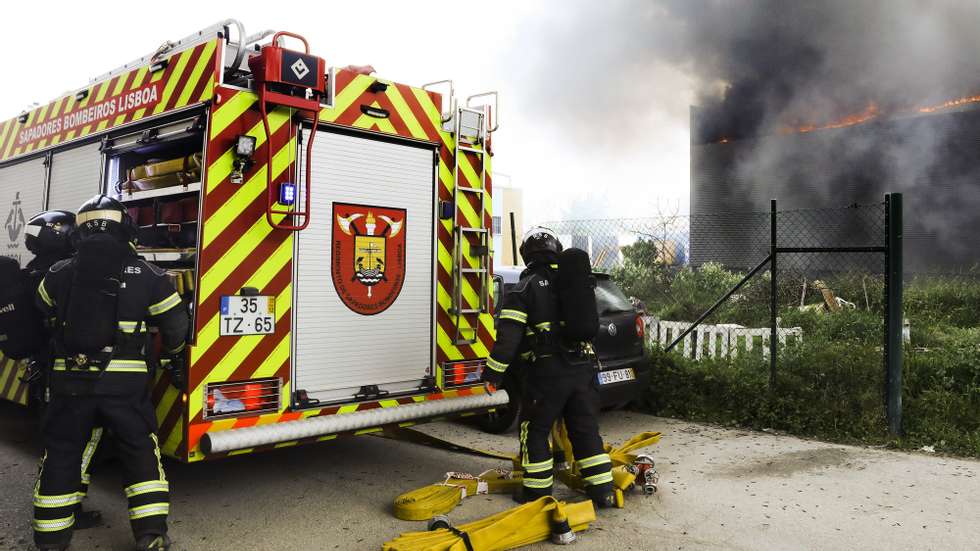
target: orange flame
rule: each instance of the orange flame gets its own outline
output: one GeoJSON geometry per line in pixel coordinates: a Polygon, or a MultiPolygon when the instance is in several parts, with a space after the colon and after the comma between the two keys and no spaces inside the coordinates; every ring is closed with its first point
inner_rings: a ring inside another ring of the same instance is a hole
{"type": "Polygon", "coordinates": [[[818,130],[842,128],[864,123],[869,121],[879,116],[880,112],[877,104],[873,102],[869,102],[868,106],[862,112],[846,116],[840,119],[823,125],[809,124],[797,127],[783,127],[777,132],[780,134],[807,133],[818,130]]]}
{"type": "MultiPolygon", "coordinates": [[[[821,125],[809,123],[798,126],[784,126],[777,129],[776,133],[782,135],[807,133],[819,130],[844,128],[868,122],[883,115],[878,106],[875,102],[869,102],[867,106],[862,112],[849,115],[835,121],[821,125]]],[[[917,113],[932,113],[976,103],[980,103],[980,94],[949,100],[935,105],[899,110],[887,114],[894,115],[917,113]]],[[[728,137],[722,137],[716,143],[726,143],[730,141],[728,137]]]]}
{"type": "Polygon", "coordinates": [[[941,110],[979,102],[980,102],[980,95],[976,95],[972,96],[969,96],[947,101],[941,104],[925,107],[918,108],[918,112],[923,113],[932,113],[941,110]]]}

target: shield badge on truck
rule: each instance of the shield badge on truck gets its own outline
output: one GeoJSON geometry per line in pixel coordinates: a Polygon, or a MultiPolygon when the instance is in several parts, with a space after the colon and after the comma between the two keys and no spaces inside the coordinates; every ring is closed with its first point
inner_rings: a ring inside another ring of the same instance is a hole
{"type": "Polygon", "coordinates": [[[333,217],[331,272],[335,289],[340,299],[350,310],[363,315],[374,315],[382,312],[391,306],[398,297],[405,279],[406,252],[405,229],[406,209],[333,202],[333,217]]]}

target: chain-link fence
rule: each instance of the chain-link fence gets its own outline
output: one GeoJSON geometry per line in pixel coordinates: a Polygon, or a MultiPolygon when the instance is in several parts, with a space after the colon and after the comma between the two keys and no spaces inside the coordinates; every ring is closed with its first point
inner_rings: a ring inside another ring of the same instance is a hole
{"type": "MultiPolygon", "coordinates": [[[[762,373],[768,371],[770,389],[777,377],[793,378],[797,373],[823,370],[829,373],[849,365],[866,367],[852,370],[855,377],[841,378],[841,385],[861,385],[869,391],[859,399],[880,404],[886,381],[888,298],[888,208],[882,203],[833,209],[778,211],[763,213],[723,213],[634,219],[562,221],[549,223],[565,245],[588,250],[596,270],[609,272],[622,288],[647,315],[649,342],[689,362],[699,362],[762,373]]],[[[852,399],[843,399],[835,407],[856,408],[852,399]]]]}
{"type": "MultiPolygon", "coordinates": [[[[901,274],[901,210],[895,208],[894,194],[889,202],[829,209],[659,217],[635,219],[559,221],[546,224],[559,234],[564,245],[587,249],[597,270],[608,272],[647,315],[650,342],[657,357],[670,360],[645,400],[650,410],[725,421],[737,420],[812,434],[882,438],[902,427],[911,445],[934,444],[935,448],[980,455],[980,287],[980,266],[965,266],[957,272],[901,274]],[[776,249],[775,283],[769,255],[776,249]],[[896,416],[898,405],[903,403],[904,415],[896,416]],[[773,334],[777,353],[771,355],[773,334]],[[662,352],[676,342],[669,354],[662,352]]],[[[928,217],[912,208],[907,216],[928,217]]]]}

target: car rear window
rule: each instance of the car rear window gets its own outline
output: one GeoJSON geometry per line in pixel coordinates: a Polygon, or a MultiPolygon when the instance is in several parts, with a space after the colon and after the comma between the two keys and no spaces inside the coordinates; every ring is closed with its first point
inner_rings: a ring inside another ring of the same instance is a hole
{"type": "Polygon", "coordinates": [[[598,309],[600,314],[607,313],[629,311],[633,310],[633,306],[629,300],[615,283],[610,279],[602,278],[597,280],[597,285],[595,291],[598,309]]]}

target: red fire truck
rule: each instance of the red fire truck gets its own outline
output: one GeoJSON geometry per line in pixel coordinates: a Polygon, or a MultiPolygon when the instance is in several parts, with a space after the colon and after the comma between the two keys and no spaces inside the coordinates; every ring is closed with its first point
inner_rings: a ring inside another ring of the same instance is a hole
{"type": "MultiPolygon", "coordinates": [[[[23,242],[24,219],[45,209],[73,209],[100,191],[124,201],[139,226],[139,254],[168,270],[193,317],[185,388],[175,388],[166,372],[157,372],[152,390],[165,454],[190,462],[365,433],[437,418],[481,413],[507,401],[505,391],[487,395],[477,381],[494,338],[491,292],[491,136],[497,125],[497,95],[493,92],[456,100],[451,80],[417,87],[379,79],[366,67],[331,68],[310,52],[304,38],[287,32],[246,35],[240,23],[229,19],[98,77],[86,86],[0,124],[0,207],[7,223],[0,235],[0,253],[29,261],[23,242]]],[[[25,404],[28,394],[21,364],[0,357],[0,396],[25,404]]]]}

